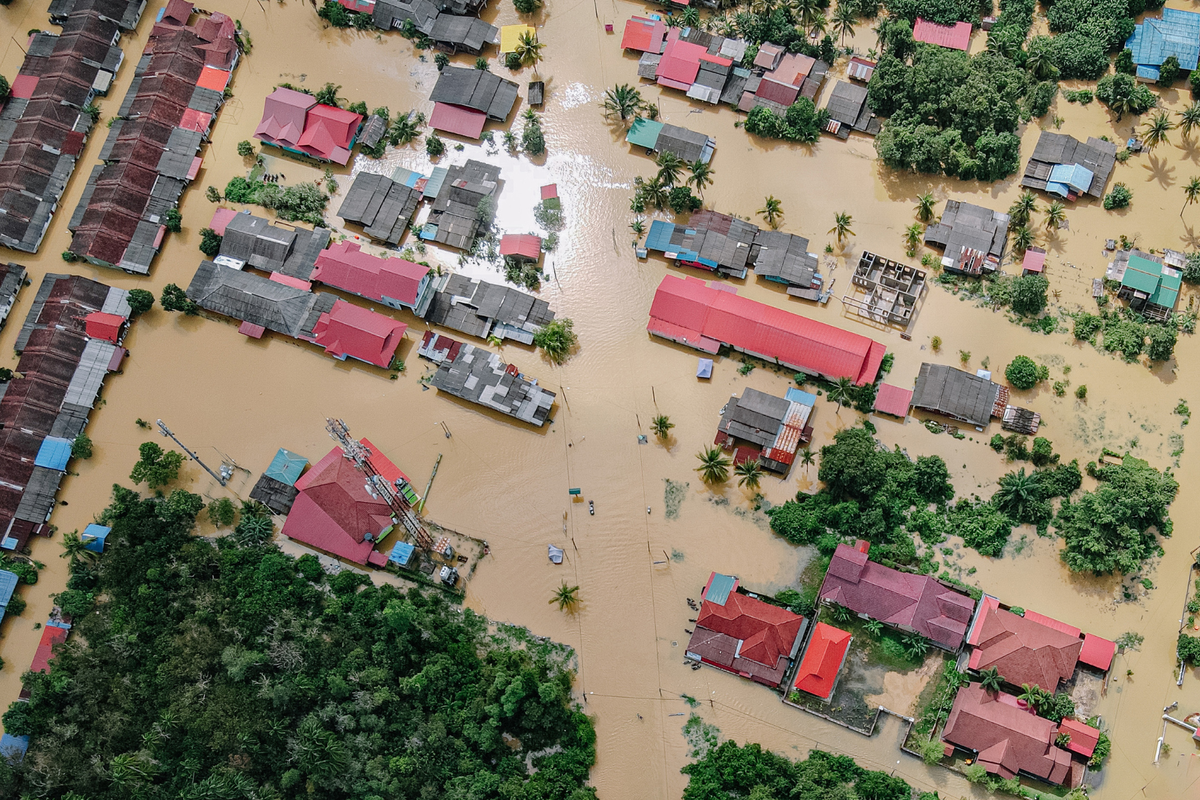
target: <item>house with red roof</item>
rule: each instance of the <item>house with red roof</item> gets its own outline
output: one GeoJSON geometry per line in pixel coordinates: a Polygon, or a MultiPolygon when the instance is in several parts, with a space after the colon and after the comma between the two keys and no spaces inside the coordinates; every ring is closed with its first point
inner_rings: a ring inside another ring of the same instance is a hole
{"type": "Polygon", "coordinates": [[[312,280],[397,309],[407,308],[419,317],[423,317],[435,295],[430,268],[398,257],[385,258],[367,253],[356,243],[344,241],[329,246],[318,254],[312,280]]]}
{"type": "Polygon", "coordinates": [[[739,296],[733,287],[714,288],[699,278],[666,275],[660,283],[651,306],[647,329],[650,334],[715,355],[722,345],[808,375],[835,381],[843,376],[859,386],[874,382],[887,347],[866,337],[739,296]]]}
{"type": "Polygon", "coordinates": [[[974,615],[976,602],[963,592],[930,576],[903,572],[868,560],[869,543],[861,540],[854,547],[844,544],[839,545],[833,555],[819,594],[822,601],[843,606],[858,614],[918,635],[947,650],[955,651],[960,648],[974,615]]]}
{"type": "MultiPolygon", "coordinates": [[[[354,463],[346,458],[340,448],[336,447],[294,483],[298,493],[281,531],[288,538],[345,560],[362,565],[380,566],[386,563],[386,554],[373,549],[395,526],[392,509],[384,500],[367,491],[367,477],[354,463]]],[[[380,475],[399,469],[380,453],[374,451],[370,461],[380,475]]]]}
{"type": "Polygon", "coordinates": [[[738,591],[738,578],[713,572],[705,587],[700,612],[686,650],[686,657],[774,688],[783,682],[800,645],[804,618],[789,611],[738,591]]]}
{"type": "Polygon", "coordinates": [[[980,603],[980,610],[966,640],[972,649],[968,665],[974,672],[995,667],[1008,684],[1015,686],[1026,684],[1039,687],[1048,692],[1056,691],[1060,682],[1073,676],[1084,643],[1079,630],[1033,612],[1027,612],[1022,616],[1001,608],[996,598],[986,595],[980,603]]]}
{"type": "Polygon", "coordinates": [[[34,673],[51,671],[50,662],[54,655],[54,647],[67,639],[68,629],[49,624],[44,629],[29,670],[34,673]]]}
{"type": "Polygon", "coordinates": [[[84,318],[86,335],[91,338],[104,340],[115,344],[119,343],[123,326],[127,320],[125,316],[97,311],[89,314],[84,318]]]}
{"type": "Polygon", "coordinates": [[[1054,785],[1063,785],[1072,779],[1072,758],[1070,753],[1055,744],[1060,727],[1052,721],[1034,715],[1020,705],[1016,697],[1002,692],[989,693],[976,682],[959,690],[942,735],[942,740],[952,747],[971,752],[988,773],[1007,780],[1023,773],[1054,785]]]}
{"type": "Polygon", "coordinates": [[[818,621],[814,628],[792,687],[827,701],[832,697],[838,675],[844,663],[852,638],[850,633],[818,621]]]}
{"type": "Polygon", "coordinates": [[[532,262],[537,262],[541,257],[542,239],[534,234],[505,234],[501,239],[499,250],[501,256],[532,262]]]}
{"type": "Polygon", "coordinates": [[[915,22],[913,32],[913,37],[915,41],[937,45],[951,49],[969,51],[972,26],[969,22],[957,22],[952,25],[939,24],[918,17],[915,22]]]}
{"type": "Polygon", "coordinates": [[[1058,735],[1066,735],[1070,739],[1065,746],[1066,749],[1087,759],[1091,759],[1099,740],[1100,732],[1097,728],[1070,718],[1064,718],[1058,727],[1058,735]]]}
{"type": "Polygon", "coordinates": [[[339,360],[344,360],[349,357],[387,369],[391,366],[396,352],[407,328],[406,324],[368,309],[337,299],[329,311],[319,315],[313,329],[313,341],[325,348],[326,353],[339,360]]]}
{"type": "Polygon", "coordinates": [[[681,39],[681,29],[676,27],[669,30],[666,41],[655,75],[656,82],[661,85],[687,92],[695,82],[701,67],[701,58],[708,55],[706,47],[681,39]]]}
{"type": "Polygon", "coordinates": [[[313,96],[280,86],[265,99],[263,116],[253,135],[265,144],[322,161],[346,164],[363,120],[362,115],[332,106],[318,104],[313,96]]]}
{"type": "Polygon", "coordinates": [[[634,16],[626,21],[621,44],[622,49],[655,54],[662,54],[667,34],[667,26],[660,20],[634,16]]]}

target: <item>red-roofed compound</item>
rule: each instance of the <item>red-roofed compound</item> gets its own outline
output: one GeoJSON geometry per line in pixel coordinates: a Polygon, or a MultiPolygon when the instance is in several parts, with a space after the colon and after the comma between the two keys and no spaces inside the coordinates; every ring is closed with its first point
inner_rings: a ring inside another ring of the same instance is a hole
{"type": "Polygon", "coordinates": [[[364,252],[358,244],[340,241],[321,251],[316,260],[311,280],[396,308],[408,308],[420,316],[428,305],[431,284],[429,268],[397,257],[383,258],[364,252]]]}
{"type": "Polygon", "coordinates": [[[688,90],[695,81],[699,71],[701,56],[708,54],[706,48],[697,44],[680,40],[680,28],[671,28],[667,36],[667,42],[656,72],[656,79],[659,84],[684,91],[688,90]]]}
{"type": "Polygon", "coordinates": [[[625,26],[621,45],[622,49],[658,54],[662,53],[668,27],[660,20],[655,20],[637,16],[633,16],[627,22],[625,26]]]}
{"type": "Polygon", "coordinates": [[[1063,718],[1057,733],[1069,736],[1070,740],[1065,748],[1086,758],[1090,758],[1093,754],[1099,739],[1100,731],[1094,727],[1070,718],[1063,718]]]}
{"type": "Polygon", "coordinates": [[[942,736],[944,741],[962,749],[977,754],[977,761],[990,773],[1008,780],[1023,772],[1058,786],[1067,781],[1071,773],[1071,755],[1055,745],[1059,727],[1053,722],[1037,716],[1021,708],[1013,696],[1002,693],[988,693],[976,682],[959,690],[942,736]]]}
{"type": "Polygon", "coordinates": [[[902,572],[868,560],[869,543],[860,542],[858,548],[843,544],[838,546],[832,558],[819,594],[821,600],[841,605],[857,613],[920,635],[941,647],[955,652],[961,645],[974,613],[975,603],[969,596],[944,584],[929,576],[902,572]]]}
{"type": "Polygon", "coordinates": [[[723,345],[806,374],[832,380],[845,377],[860,386],[874,381],[886,350],[884,345],[862,336],[739,296],[733,291],[720,291],[695,277],[664,276],[656,292],[647,329],[652,334],[714,355],[723,345]]]}
{"type": "Polygon", "coordinates": [[[737,592],[737,581],[714,573],[705,592],[698,619],[687,648],[688,657],[769,686],[776,687],[783,681],[796,649],[803,618],[787,610],[737,592]],[[725,591],[713,591],[714,580],[723,579],[725,591]]]}
{"type": "Polygon", "coordinates": [[[825,700],[832,696],[838,675],[843,664],[852,638],[850,633],[819,622],[815,627],[797,673],[793,688],[806,692],[825,700]]]}
{"type": "Polygon", "coordinates": [[[66,640],[68,633],[67,629],[55,626],[47,625],[43,630],[41,638],[30,667],[30,672],[50,672],[50,661],[54,654],[53,650],[56,645],[60,644],[66,640]]]}
{"type": "Polygon", "coordinates": [[[330,106],[317,104],[313,97],[304,93],[280,87],[265,99],[263,116],[254,136],[266,144],[320,160],[344,165],[348,162],[353,144],[363,118],[360,114],[330,106]]]}
{"type": "Polygon", "coordinates": [[[969,51],[972,26],[967,22],[957,22],[952,25],[945,25],[932,22],[918,17],[915,23],[913,31],[913,38],[917,41],[963,51],[969,51]]]}
{"type": "Polygon", "coordinates": [[[530,234],[505,234],[501,240],[499,250],[501,256],[512,257],[535,262],[540,259],[542,241],[540,237],[530,234]]]}
{"type": "MultiPolygon", "coordinates": [[[[335,447],[296,482],[295,487],[299,492],[282,529],[283,536],[363,566],[370,562],[374,547],[393,527],[392,509],[382,500],[367,492],[365,475],[335,447]]],[[[376,451],[371,462],[391,463],[376,451]]]]}
{"type": "Polygon", "coordinates": [[[1035,274],[1039,274],[1043,272],[1046,255],[1046,251],[1042,248],[1036,247],[1031,247],[1026,250],[1022,264],[1022,275],[1035,274]]]}
{"type": "Polygon", "coordinates": [[[343,361],[348,357],[385,368],[389,368],[407,328],[406,324],[370,310],[338,299],[329,312],[321,314],[313,328],[314,341],[326,349],[327,354],[343,361]]]}
{"type": "Polygon", "coordinates": [[[119,341],[122,327],[126,321],[125,317],[119,315],[97,311],[89,314],[85,317],[85,329],[88,337],[108,341],[115,344],[119,341]]]}
{"type": "Polygon", "coordinates": [[[979,614],[968,637],[968,644],[973,648],[968,667],[976,671],[995,667],[1007,683],[1016,686],[1025,684],[1040,686],[1044,691],[1055,692],[1061,680],[1069,679],[1074,673],[1083,643],[1076,628],[1074,633],[1046,625],[1028,616],[1023,617],[1001,608],[994,597],[983,597],[979,614]]]}

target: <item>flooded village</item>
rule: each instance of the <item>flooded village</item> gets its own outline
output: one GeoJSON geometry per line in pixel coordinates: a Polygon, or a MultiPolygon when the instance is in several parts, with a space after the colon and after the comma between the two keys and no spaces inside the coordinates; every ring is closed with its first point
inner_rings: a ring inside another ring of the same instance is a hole
{"type": "MultiPolygon", "coordinates": [[[[874,81],[894,81],[872,18],[830,30],[834,57],[740,37],[721,11],[604,0],[518,12],[512,3],[342,3],[241,3],[14,0],[0,9],[7,37],[0,62],[12,92],[0,117],[0,297],[3,397],[0,401],[0,704],[33,697],[61,642],[84,641],[61,593],[78,592],[74,564],[113,557],[120,525],[101,515],[118,484],[153,494],[125,477],[185,455],[173,482],[204,499],[194,535],[210,544],[232,535],[213,508],[267,509],[237,535],[269,537],[287,554],[401,593],[415,586],[469,609],[533,654],[565,644],[570,698],[595,725],[595,760],[586,779],[600,797],[680,798],[690,783],[683,770],[727,740],[802,760],[816,747],[907,782],[915,797],[1060,796],[1176,798],[1200,796],[1200,671],[1176,657],[1180,631],[1199,635],[1195,536],[1197,456],[1188,424],[1196,390],[1195,283],[1188,283],[1200,165],[1192,128],[1149,133],[1157,109],[1178,121],[1193,102],[1186,78],[1158,87],[1163,62],[1138,37],[1180,40],[1178,64],[1200,51],[1192,3],[1139,13],[1130,39],[1134,70],[1158,108],[1118,113],[1092,97],[1097,81],[1064,76],[1045,114],[1020,121],[1016,167],[989,183],[982,162],[962,178],[885,166],[875,144],[896,142],[869,100],[874,81]],[[1179,488],[1115,554],[1063,536],[1105,485],[1159,491],[1172,477],[1179,488]],[[1022,313],[1013,278],[1043,275],[1045,308],[1022,313]],[[624,120],[611,95],[624,84],[641,96],[624,120]],[[1140,315],[1124,328],[1099,316],[1126,306],[1140,315]],[[771,133],[765,111],[812,136],[771,133]],[[533,63],[504,64],[536,38],[533,63]]],[[[921,47],[987,53],[992,17],[974,26],[917,19],[908,29],[921,47]]],[[[15,763],[37,740],[7,730],[0,746],[15,763]]],[[[506,732],[503,745],[530,766],[546,756],[506,732]]],[[[323,719],[355,748],[363,732],[323,719]]],[[[1055,34],[1038,6],[1030,36],[1055,34]]]]}

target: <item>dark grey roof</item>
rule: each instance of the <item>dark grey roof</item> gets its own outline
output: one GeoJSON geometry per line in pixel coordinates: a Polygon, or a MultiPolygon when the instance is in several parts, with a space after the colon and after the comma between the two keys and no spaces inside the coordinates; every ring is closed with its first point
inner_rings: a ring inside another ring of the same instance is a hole
{"type": "Polygon", "coordinates": [[[431,101],[461,106],[485,113],[490,119],[503,122],[507,119],[518,98],[518,85],[484,70],[471,69],[447,65],[441,72],[430,97],[431,101]]]}
{"type": "Polygon", "coordinates": [[[224,98],[222,92],[202,87],[196,87],[189,102],[189,108],[205,113],[214,114],[223,104],[224,98]]]}
{"type": "Polygon", "coordinates": [[[694,253],[708,266],[714,265],[717,272],[738,278],[744,278],[754,239],[760,230],[756,225],[725,214],[709,211],[703,211],[692,215],[687,225],[676,225],[670,241],[673,248],[683,252],[694,253]]]}
{"type": "Polygon", "coordinates": [[[722,90],[720,102],[737,107],[743,92],[747,87],[747,82],[751,75],[750,71],[739,67],[734,67],[731,72],[722,90]]]}
{"type": "Polygon", "coordinates": [[[1052,167],[1059,164],[1080,164],[1092,172],[1094,177],[1087,194],[1098,198],[1102,197],[1115,163],[1116,144],[1090,136],[1085,144],[1070,136],[1049,131],[1042,131],[1032,156],[1027,165],[1020,185],[1044,191],[1052,167]]]}
{"type": "Polygon", "coordinates": [[[947,269],[958,271],[966,249],[973,250],[989,255],[998,262],[1003,256],[1005,250],[1010,219],[1008,215],[969,203],[949,199],[939,222],[926,228],[924,240],[926,244],[944,249],[953,262],[947,269]]]}
{"type": "Polygon", "coordinates": [[[754,246],[751,251],[752,266],[756,274],[762,277],[797,286],[810,287],[819,267],[818,255],[808,252],[809,239],[780,231],[762,230],[754,237],[754,246]]]}
{"type": "Polygon", "coordinates": [[[1000,385],[988,380],[948,366],[923,363],[916,381],[912,402],[913,406],[947,416],[980,427],[988,424],[1001,389],[1000,385]]]}
{"type": "Polygon", "coordinates": [[[428,322],[483,339],[493,334],[502,339],[511,338],[531,345],[535,331],[554,319],[554,312],[550,310],[547,302],[511,287],[476,280],[455,274],[449,274],[441,278],[425,317],[428,322]]]}
{"type": "Polygon", "coordinates": [[[866,103],[867,88],[844,81],[838,81],[832,92],[826,108],[831,118],[855,130],[871,133],[878,132],[878,122],[874,127],[874,131],[869,130],[874,117],[866,103]]]}
{"type": "Polygon", "coordinates": [[[542,388],[532,381],[510,369],[497,355],[469,344],[463,344],[454,360],[442,362],[432,379],[432,385],[440,390],[538,426],[545,425],[556,395],[542,388]]]}
{"type": "Polygon", "coordinates": [[[220,250],[220,256],[236,260],[266,271],[274,271],[273,265],[281,265],[291,251],[297,237],[296,231],[272,225],[268,220],[248,214],[237,214],[227,223],[220,250]]]}
{"type": "Polygon", "coordinates": [[[258,480],[249,494],[250,498],[260,502],[276,514],[284,515],[288,514],[299,492],[296,488],[264,474],[258,480]]]}
{"type": "Polygon", "coordinates": [[[440,11],[461,15],[478,14],[487,3],[487,0],[437,0],[437,5],[440,11]]]}
{"type": "Polygon", "coordinates": [[[774,442],[790,407],[790,403],[786,399],[770,395],[751,388],[746,388],[741,398],[732,397],[726,406],[718,427],[719,431],[734,437],[755,443],[760,447],[767,447],[774,442]]]}
{"type": "Polygon", "coordinates": [[[422,195],[415,189],[395,181],[386,176],[360,172],[355,178],[337,213],[347,222],[362,225],[366,234],[372,238],[392,244],[398,244],[407,229],[422,195]]]}
{"type": "Polygon", "coordinates": [[[76,11],[84,12],[95,11],[101,18],[110,20],[126,32],[135,29],[146,4],[143,0],[83,0],[52,0],[48,9],[51,20],[57,24],[61,24],[76,11]]]}
{"type": "Polygon", "coordinates": [[[386,132],[387,124],[383,118],[373,113],[367,120],[362,129],[359,136],[358,141],[361,146],[365,148],[374,148],[386,132]]]}
{"type": "Polygon", "coordinates": [[[449,14],[439,14],[434,21],[428,34],[434,42],[453,46],[455,49],[464,50],[478,55],[486,45],[494,43],[498,34],[497,28],[475,17],[457,16],[449,14]]]}
{"type": "Polygon", "coordinates": [[[655,79],[659,65],[661,61],[661,54],[656,54],[647,52],[642,54],[638,63],[638,73],[639,77],[651,80],[655,79]]]}
{"type": "Polygon", "coordinates": [[[299,336],[307,326],[311,331],[310,315],[319,296],[311,292],[206,260],[201,263],[187,290],[187,296],[205,309],[293,337],[299,336]]]}
{"type": "Polygon", "coordinates": [[[160,175],[181,180],[186,179],[203,140],[203,133],[196,131],[177,127],[172,130],[157,166],[156,170],[160,175]]]}
{"type": "Polygon", "coordinates": [[[40,284],[14,344],[14,350],[19,353],[25,349],[31,335],[36,331],[46,327],[46,323],[40,320],[50,295],[56,288],[60,289],[60,295],[76,305],[85,313],[104,310],[110,295],[128,296],[126,290],[117,290],[104,284],[79,276],[54,273],[47,273],[40,284]]]}
{"type": "Polygon", "coordinates": [[[78,405],[64,402],[52,426],[48,436],[62,439],[73,440],[85,430],[91,408],[87,406],[78,405]]]}
{"type": "Polygon", "coordinates": [[[5,265],[0,265],[0,327],[3,327],[27,276],[27,271],[22,265],[10,262],[5,265]]]}
{"type": "Polygon", "coordinates": [[[484,198],[495,196],[499,188],[500,171],[498,167],[470,159],[465,165],[450,167],[433,202],[428,220],[422,236],[437,242],[461,249],[469,249],[481,225],[478,209],[484,198]]]}
{"type": "Polygon", "coordinates": [[[705,134],[670,124],[664,124],[659,134],[655,147],[658,152],[672,152],[682,160],[689,163],[702,160],[702,156],[706,147],[712,140],[705,134]]]}
{"type": "Polygon", "coordinates": [[[58,40],[58,35],[45,31],[37,31],[30,40],[25,54],[27,58],[40,57],[47,58],[52,55],[55,45],[58,40]]]}
{"type": "Polygon", "coordinates": [[[400,29],[405,21],[412,21],[418,31],[428,35],[439,13],[438,7],[428,0],[411,0],[411,2],[396,2],[396,0],[380,0],[375,5],[372,16],[376,27],[384,29],[400,29]]]}

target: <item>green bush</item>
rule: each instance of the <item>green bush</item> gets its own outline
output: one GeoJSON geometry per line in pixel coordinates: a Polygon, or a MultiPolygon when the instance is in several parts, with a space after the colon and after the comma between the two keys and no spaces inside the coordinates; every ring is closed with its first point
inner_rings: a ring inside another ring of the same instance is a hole
{"type": "Polygon", "coordinates": [[[1128,207],[1132,198],[1132,193],[1123,182],[1119,182],[1114,185],[1113,190],[1104,197],[1103,206],[1106,210],[1114,210],[1128,207]]]}
{"type": "Polygon", "coordinates": [[[1174,54],[1166,58],[1159,68],[1160,74],[1156,84],[1165,87],[1169,87],[1177,81],[1182,71],[1178,59],[1174,54]]]}
{"type": "Polygon", "coordinates": [[[815,143],[828,121],[829,115],[826,109],[817,110],[812,101],[807,98],[801,97],[787,109],[784,115],[780,116],[764,106],[758,106],[751,111],[743,125],[747,132],[767,138],[772,138],[809,143],[815,143]]]}
{"type": "Polygon", "coordinates": [[[1014,277],[1010,283],[1011,298],[1010,303],[1014,312],[1023,316],[1037,316],[1045,309],[1047,302],[1048,280],[1042,275],[1033,274],[1029,275],[1014,277]]]}
{"type": "Polygon", "coordinates": [[[1037,364],[1027,356],[1019,355],[1006,367],[1005,375],[1010,384],[1018,390],[1030,390],[1039,382],[1039,372],[1037,364]]]}
{"type": "Polygon", "coordinates": [[[83,460],[90,459],[93,454],[93,443],[86,433],[79,433],[72,442],[71,451],[71,457],[83,460]]]}
{"type": "Polygon", "coordinates": [[[1117,73],[1104,76],[1097,84],[1096,98],[1117,114],[1118,121],[1126,112],[1137,116],[1144,113],[1155,106],[1157,99],[1147,87],[1128,75],[1117,73]]]}
{"type": "Polygon", "coordinates": [[[426,138],[426,148],[427,154],[431,157],[438,157],[444,154],[445,150],[445,145],[443,141],[435,132],[431,132],[426,138]]]}

